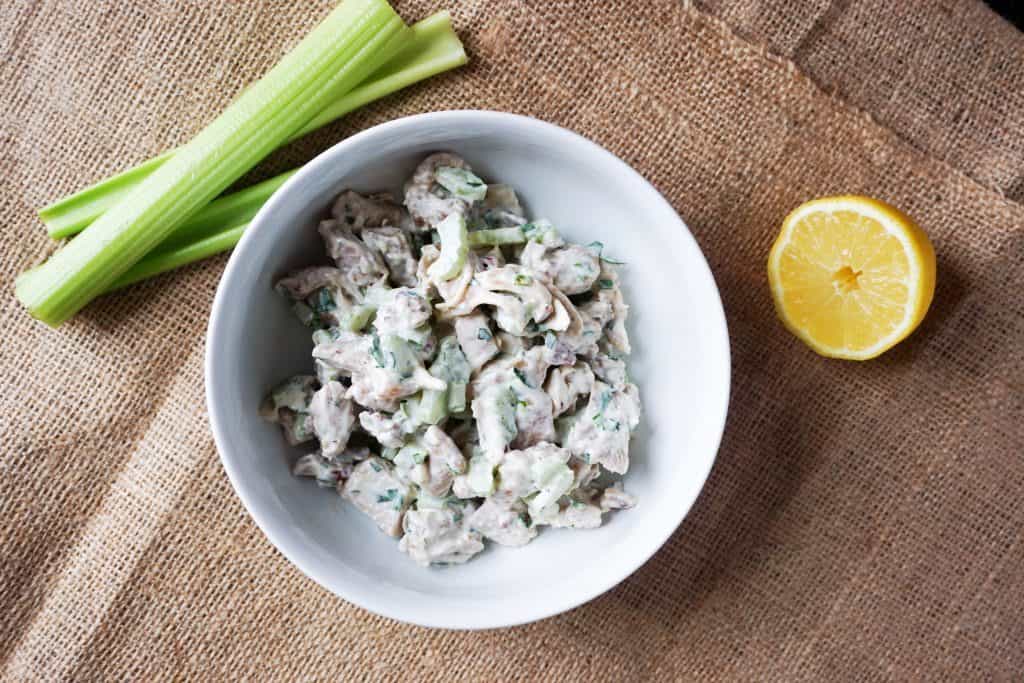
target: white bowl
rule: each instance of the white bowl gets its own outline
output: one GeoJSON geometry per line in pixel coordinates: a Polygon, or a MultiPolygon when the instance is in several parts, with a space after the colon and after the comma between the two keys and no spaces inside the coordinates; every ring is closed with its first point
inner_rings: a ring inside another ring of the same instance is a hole
{"type": "Polygon", "coordinates": [[[584,603],[621,582],[652,556],[676,529],[699,494],[715,458],[727,411],[730,371],[728,335],[719,295],[706,261],[683,221],[649,183],[614,155],[575,133],[531,118],[496,112],[456,111],[418,115],[379,125],[341,142],[314,159],[274,194],[252,223],[232,255],[218,289],[209,324],[205,372],[212,431],[229,478],[249,513],[274,545],[303,572],[340,597],[380,615],[431,627],[484,628],[514,625],[554,615],[584,603]],[[531,216],[548,218],[573,242],[603,241],[606,253],[627,262],[623,275],[625,295],[631,307],[629,326],[634,348],[629,370],[641,393],[645,415],[634,437],[625,489],[640,498],[635,509],[611,513],[599,530],[543,530],[537,539],[521,549],[488,545],[488,549],[465,565],[425,569],[416,565],[367,519],[333,492],[289,474],[289,462],[302,451],[287,447],[277,427],[258,418],[257,407],[268,389],[282,378],[312,371],[310,335],[271,286],[289,269],[326,261],[315,226],[341,189],[398,191],[420,159],[436,150],[451,150],[464,157],[483,178],[513,184],[531,216]]]}

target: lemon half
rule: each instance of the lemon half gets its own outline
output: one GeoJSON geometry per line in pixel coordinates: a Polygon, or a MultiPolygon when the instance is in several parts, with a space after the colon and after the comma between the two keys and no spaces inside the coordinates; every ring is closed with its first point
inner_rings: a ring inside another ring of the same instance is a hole
{"type": "Polygon", "coordinates": [[[768,277],[777,311],[786,327],[818,353],[833,358],[864,360],[876,357],[908,336],[922,322],[934,295],[936,265],[934,250],[926,234],[906,215],[884,202],[863,196],[842,196],[817,199],[803,204],[787,216],[768,258],[768,277]]]}

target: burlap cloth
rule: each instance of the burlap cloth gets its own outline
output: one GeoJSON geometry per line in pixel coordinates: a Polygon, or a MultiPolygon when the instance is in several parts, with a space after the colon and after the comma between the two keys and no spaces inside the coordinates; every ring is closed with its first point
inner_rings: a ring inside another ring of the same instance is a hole
{"type": "MultiPolygon", "coordinates": [[[[430,631],[377,618],[336,598],[300,574],[265,540],[234,496],[214,450],[204,407],[202,364],[205,325],[223,257],[102,300],[57,332],[34,323],[13,301],[12,278],[50,248],[32,209],[187,138],[321,17],[331,1],[283,2],[7,0],[0,8],[2,280],[0,367],[0,666],[9,680],[626,680],[1019,679],[1024,669],[1024,297],[1024,37],[977,2],[858,0],[713,0],[694,6],[678,2],[514,2],[448,0],[474,64],[377,104],[273,157],[256,175],[288,168],[354,131],[409,113],[449,108],[492,108],[526,113],[576,129],[616,152],[652,181],[687,220],[713,267],[727,310],[735,363],[731,411],[722,449],[704,493],[681,528],[648,564],[610,593],[570,613],[522,628],[478,633],[430,631]],[[935,241],[940,269],[935,304],[919,332],[884,358],[863,365],[825,360],[812,354],[774,319],[765,278],[766,252],[786,211],[810,197],[835,192],[867,193],[891,201],[915,216],[935,241]]],[[[401,1],[402,15],[415,20],[439,5],[401,1]]]]}

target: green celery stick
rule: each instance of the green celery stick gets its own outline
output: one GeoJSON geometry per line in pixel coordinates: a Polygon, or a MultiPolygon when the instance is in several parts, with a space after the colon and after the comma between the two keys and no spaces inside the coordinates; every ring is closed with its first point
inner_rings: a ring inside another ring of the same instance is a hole
{"type": "Polygon", "coordinates": [[[249,223],[244,223],[165,250],[160,249],[150,253],[124,273],[106,290],[113,291],[121,289],[137,282],[232,249],[240,239],[249,223]]]}
{"type": "Polygon", "coordinates": [[[468,233],[469,247],[495,246],[513,244],[523,244],[526,240],[525,233],[521,227],[510,227],[504,228],[487,229],[474,231],[468,233]]]}
{"type": "Polygon", "coordinates": [[[110,208],[126,197],[148,176],[174,155],[175,150],[171,150],[67,197],[40,210],[37,214],[47,227],[48,234],[55,239],[67,237],[79,232],[110,208]]]}
{"type": "Polygon", "coordinates": [[[234,193],[220,196],[207,205],[184,223],[153,250],[157,252],[184,246],[201,240],[212,234],[216,234],[226,226],[232,227],[250,222],[262,206],[278,188],[296,173],[298,169],[294,169],[234,193]]]}
{"type": "MultiPolygon", "coordinates": [[[[411,26],[412,36],[405,47],[361,84],[329,105],[294,135],[289,138],[288,142],[307,134],[366,104],[414,83],[466,63],[467,58],[462,45],[452,28],[448,11],[440,11],[411,26]]],[[[79,232],[137,187],[144,179],[175,154],[176,150],[171,150],[47,206],[37,213],[54,239],[69,237],[79,232]]]]}
{"type": "Polygon", "coordinates": [[[179,226],[335,100],[350,90],[396,53],[410,31],[385,0],[344,0],[334,11],[259,81],[246,90],[218,117],[124,198],[43,264],[17,277],[15,293],[33,316],[52,326],[58,326],[106,289],[179,226]]]}

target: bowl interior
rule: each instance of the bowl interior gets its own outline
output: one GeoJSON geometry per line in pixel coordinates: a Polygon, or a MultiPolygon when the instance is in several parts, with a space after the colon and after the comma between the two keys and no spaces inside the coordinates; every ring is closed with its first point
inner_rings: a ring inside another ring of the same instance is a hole
{"type": "Polygon", "coordinates": [[[277,193],[258,216],[233,255],[219,289],[210,328],[207,364],[208,399],[215,436],[228,474],[253,517],[279,549],[309,575],[336,594],[380,614],[425,625],[464,628],[498,626],[524,622],[566,610],[610,588],[644,562],[677,527],[698,494],[713,461],[723,427],[729,380],[728,343],[720,299],[704,259],[683,223],[656,191],[623,163],[587,140],[557,127],[516,116],[479,112],[453,112],[411,117],[377,127],[343,142],[317,158],[277,193]],[[641,393],[645,415],[633,442],[625,488],[640,497],[637,508],[607,516],[601,529],[586,531],[544,529],[535,541],[520,549],[493,545],[466,565],[426,569],[418,567],[366,518],[332,492],[289,474],[289,463],[304,451],[287,447],[277,428],[257,417],[258,403],[272,385],[290,375],[311,372],[311,337],[271,287],[289,269],[327,261],[315,227],[341,189],[399,191],[421,157],[436,150],[451,150],[464,157],[484,179],[514,185],[532,217],[547,217],[572,242],[603,241],[606,254],[626,262],[623,272],[625,296],[632,309],[629,326],[634,348],[629,370],[641,393]]]}

